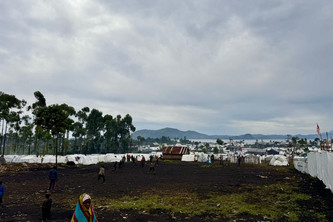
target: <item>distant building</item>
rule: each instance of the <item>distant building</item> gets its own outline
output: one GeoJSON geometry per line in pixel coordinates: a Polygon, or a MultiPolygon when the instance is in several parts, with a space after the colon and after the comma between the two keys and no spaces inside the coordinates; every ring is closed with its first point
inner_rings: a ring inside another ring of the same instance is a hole
{"type": "Polygon", "coordinates": [[[164,160],[165,159],[177,159],[181,160],[183,154],[189,154],[189,148],[186,146],[182,146],[176,145],[178,146],[168,146],[163,148],[163,152],[162,152],[164,160]]]}

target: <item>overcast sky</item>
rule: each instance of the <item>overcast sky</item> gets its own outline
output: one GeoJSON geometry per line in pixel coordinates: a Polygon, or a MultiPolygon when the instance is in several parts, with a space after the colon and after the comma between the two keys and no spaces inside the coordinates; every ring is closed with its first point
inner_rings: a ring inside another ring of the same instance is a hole
{"type": "Polygon", "coordinates": [[[40,90],[44,95],[48,105],[66,103],[78,110],[85,106],[97,109],[112,116],[130,114],[137,129],[160,129],[166,127],[197,131],[203,133],[237,135],[247,133],[280,134],[315,134],[317,122],[323,132],[333,130],[333,0],[316,1],[290,0],[281,1],[253,0],[249,1],[161,0],[128,1],[96,0],[44,0],[36,1],[1,0],[0,5],[0,91],[14,95],[31,103],[35,101],[33,93],[40,90]]]}

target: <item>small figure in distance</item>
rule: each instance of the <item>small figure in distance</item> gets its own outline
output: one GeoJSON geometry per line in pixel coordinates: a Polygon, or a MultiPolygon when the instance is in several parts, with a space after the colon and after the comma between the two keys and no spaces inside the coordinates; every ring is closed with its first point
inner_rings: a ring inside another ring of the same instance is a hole
{"type": "Polygon", "coordinates": [[[145,158],[142,154],[141,163],[142,169],[145,165],[145,158]]]}
{"type": "Polygon", "coordinates": [[[116,171],[118,163],[116,160],[113,166],[113,170],[111,171],[116,171]]]}
{"type": "Polygon", "coordinates": [[[91,198],[88,194],[84,193],[85,194],[80,195],[79,199],[78,199],[76,207],[74,213],[72,217],[71,222],[97,222],[97,219],[92,207],[91,198]]]}
{"type": "Polygon", "coordinates": [[[150,164],[149,170],[149,174],[151,171],[155,176],[155,165],[152,161],[150,164]]]}
{"type": "Polygon", "coordinates": [[[132,155],[131,154],[131,158],[133,166],[135,165],[136,158],[132,155]]]}
{"type": "Polygon", "coordinates": [[[98,181],[99,181],[101,177],[103,180],[103,184],[105,181],[105,169],[103,164],[100,168],[98,175],[98,181]]]}
{"type": "Polygon", "coordinates": [[[211,164],[214,164],[214,154],[212,154],[211,157],[211,164]]]}
{"type": "Polygon", "coordinates": [[[241,165],[241,161],[242,159],[241,155],[238,155],[237,159],[238,163],[238,167],[239,166],[241,165]]]}
{"type": "Polygon", "coordinates": [[[42,222],[44,222],[50,219],[51,214],[51,210],[52,200],[50,197],[51,196],[48,192],[46,195],[45,193],[45,200],[43,201],[42,208],[42,222]]]}
{"type": "Polygon", "coordinates": [[[157,156],[156,155],[155,166],[158,166],[159,161],[159,157],[157,156]]]}
{"type": "Polygon", "coordinates": [[[219,159],[220,161],[220,165],[223,165],[223,155],[220,155],[219,159]]]}

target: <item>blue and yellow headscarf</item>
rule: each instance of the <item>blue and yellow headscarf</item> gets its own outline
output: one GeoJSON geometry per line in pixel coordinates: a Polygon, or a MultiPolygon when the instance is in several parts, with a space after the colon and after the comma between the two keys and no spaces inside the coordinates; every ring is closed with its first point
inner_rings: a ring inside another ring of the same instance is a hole
{"type": "Polygon", "coordinates": [[[92,207],[92,203],[90,206],[88,210],[83,204],[84,201],[88,199],[92,200],[88,194],[85,193],[81,195],[78,200],[77,203],[71,222],[97,222],[97,219],[94,213],[92,207]]]}

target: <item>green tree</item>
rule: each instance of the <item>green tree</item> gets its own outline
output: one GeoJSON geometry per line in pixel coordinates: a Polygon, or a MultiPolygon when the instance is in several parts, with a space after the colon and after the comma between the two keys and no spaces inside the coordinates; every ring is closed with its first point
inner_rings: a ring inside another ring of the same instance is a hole
{"type": "Polygon", "coordinates": [[[130,135],[132,131],[133,133],[136,129],[133,124],[132,121],[132,117],[128,114],[126,114],[124,118],[121,120],[120,143],[122,147],[122,152],[128,152],[129,147],[132,141],[131,142],[131,137],[130,135]]]}
{"type": "Polygon", "coordinates": [[[26,105],[26,101],[24,100],[20,100],[13,95],[10,95],[0,91],[0,122],[2,122],[2,140],[0,143],[0,149],[3,148],[2,156],[3,155],[5,154],[6,138],[8,125],[9,123],[9,128],[11,128],[16,131],[20,130],[19,129],[20,121],[20,116],[22,113],[21,109],[26,105]]]}
{"type": "Polygon", "coordinates": [[[137,138],[139,145],[144,145],[145,139],[144,137],[138,136],[137,137],[137,138]]]}
{"type": "Polygon", "coordinates": [[[224,141],[218,138],[216,141],[217,144],[222,145],[224,144],[224,141]]]}
{"type": "Polygon", "coordinates": [[[78,119],[77,125],[76,123],[74,127],[75,134],[78,138],[79,142],[79,150],[81,154],[84,146],[85,146],[87,137],[87,122],[88,116],[90,112],[90,108],[88,107],[84,107],[76,113],[76,116],[78,119]]]}
{"type": "MultiPolygon", "coordinates": [[[[38,111],[39,111],[39,109],[46,107],[46,100],[43,94],[39,91],[35,91],[34,93],[35,99],[36,97],[36,102],[35,102],[31,105],[28,106],[27,110],[30,111],[31,109],[33,116],[34,120],[35,119],[38,111]]],[[[43,129],[40,125],[36,125],[36,121],[32,121],[35,125],[34,143],[34,147],[33,148],[34,152],[37,152],[39,141],[40,140],[44,138],[44,134],[43,129]]]]}
{"type": "Polygon", "coordinates": [[[22,118],[24,124],[20,129],[20,133],[22,142],[23,154],[25,153],[25,147],[28,146],[28,154],[30,154],[30,148],[33,141],[33,124],[34,123],[30,122],[31,118],[30,116],[26,115],[22,118]]]}
{"type": "Polygon", "coordinates": [[[97,152],[95,151],[99,152],[102,138],[101,137],[101,133],[104,128],[104,122],[103,113],[100,111],[96,109],[92,109],[90,113],[87,118],[87,143],[85,149],[85,153],[89,152],[90,153],[97,152]]]}
{"type": "Polygon", "coordinates": [[[59,104],[56,104],[44,107],[43,107],[37,110],[36,114],[35,123],[36,125],[40,125],[41,127],[52,135],[56,137],[55,153],[56,157],[56,164],[57,166],[57,161],[58,149],[59,139],[70,127],[73,123],[74,121],[69,117],[75,112],[74,108],[67,105],[68,104],[64,104],[58,105],[59,104]]]}
{"type": "Polygon", "coordinates": [[[79,151],[81,154],[82,136],[85,135],[85,134],[82,123],[78,122],[75,122],[72,126],[72,136],[74,137],[74,141],[73,150],[75,152],[79,151]],[[80,140],[80,145],[78,145],[78,140],[80,140]]]}
{"type": "Polygon", "coordinates": [[[295,152],[298,148],[298,143],[299,139],[296,135],[296,137],[292,137],[291,139],[292,143],[292,159],[294,156],[295,152]]]}
{"type": "Polygon", "coordinates": [[[110,152],[114,152],[116,151],[116,147],[114,139],[115,137],[114,135],[116,134],[115,129],[115,121],[111,115],[108,114],[104,116],[104,123],[105,131],[104,135],[105,139],[105,146],[107,151],[110,152]]]}

